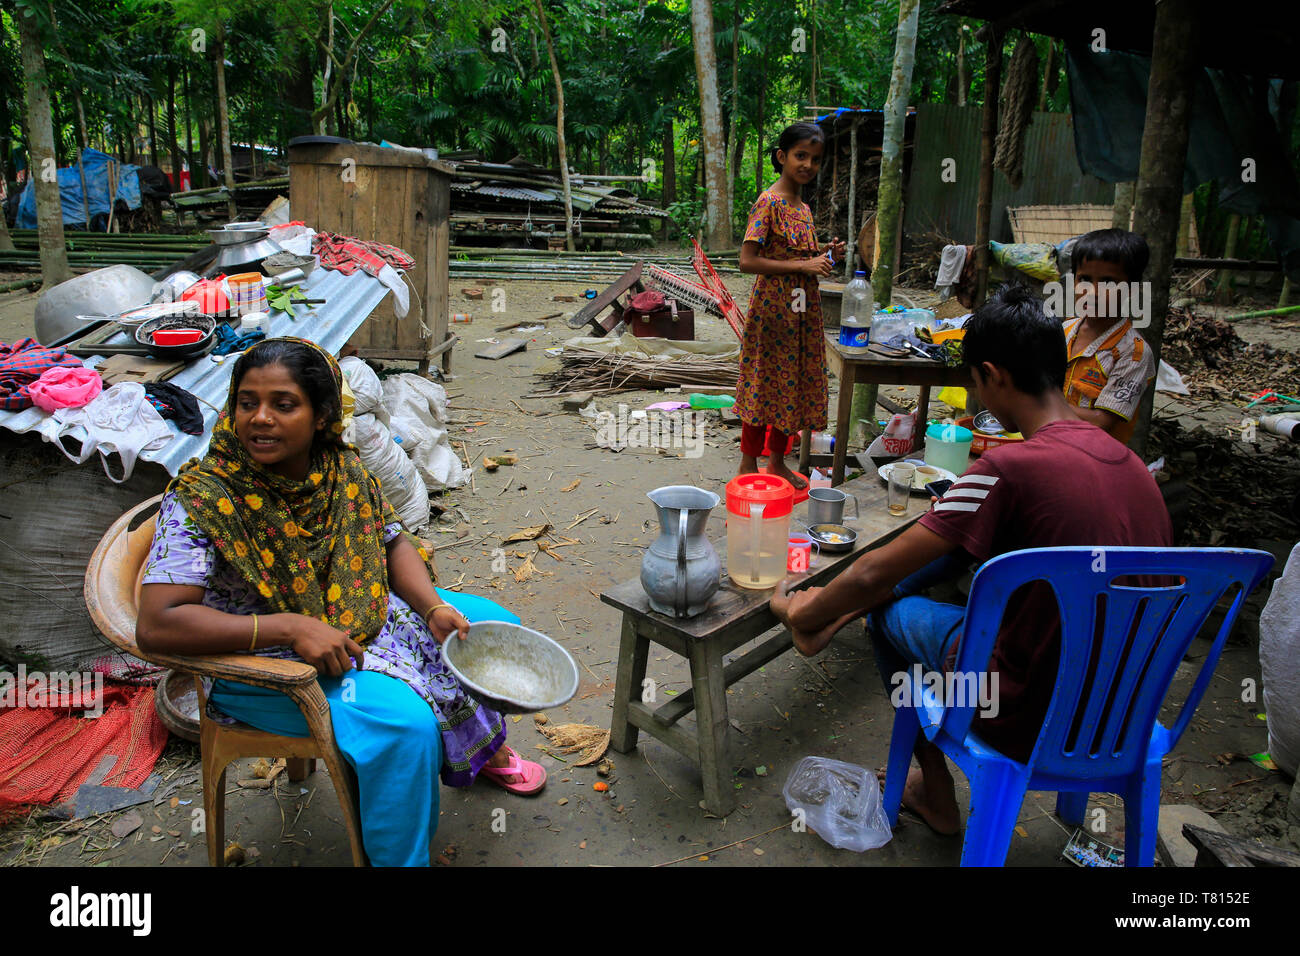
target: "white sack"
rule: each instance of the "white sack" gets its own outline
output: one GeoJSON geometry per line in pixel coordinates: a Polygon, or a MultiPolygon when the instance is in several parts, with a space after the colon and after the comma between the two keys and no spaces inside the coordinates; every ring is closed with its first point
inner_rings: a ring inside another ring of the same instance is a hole
{"type": "Polygon", "coordinates": [[[442,386],[416,374],[409,373],[390,377],[383,381],[383,411],[376,410],[376,416],[386,419],[394,440],[413,461],[428,488],[433,490],[457,488],[469,483],[469,473],[452,447],[448,436],[446,391],[442,386]]]}
{"type": "Polygon", "coordinates": [[[364,414],[373,413],[383,400],[382,384],[377,374],[361,359],[355,356],[348,356],[339,361],[340,367],[355,398],[353,414],[364,414]]]}
{"type": "Polygon", "coordinates": [[[1260,654],[1264,709],[1266,713],[1270,755],[1279,768],[1292,777],[1296,776],[1300,761],[1300,543],[1293,548],[1281,577],[1275,582],[1270,596],[1260,616],[1260,654]]]}
{"type": "Polygon", "coordinates": [[[430,519],[428,493],[419,472],[394,441],[387,427],[371,414],[358,414],[353,417],[354,442],[365,466],[380,482],[384,496],[401,518],[409,530],[415,531],[427,525],[430,519]]]}

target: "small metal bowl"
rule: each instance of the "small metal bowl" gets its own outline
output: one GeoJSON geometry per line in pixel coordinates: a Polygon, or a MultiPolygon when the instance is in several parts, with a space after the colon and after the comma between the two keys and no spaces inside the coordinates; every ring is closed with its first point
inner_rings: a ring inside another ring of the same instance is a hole
{"type": "Polygon", "coordinates": [[[842,553],[852,550],[856,543],[857,532],[852,529],[840,524],[825,523],[812,526],[808,528],[809,535],[816,541],[821,551],[831,553],[842,553]],[[834,535],[844,540],[838,541],[827,540],[827,535],[834,535]]]}
{"type": "Polygon", "coordinates": [[[999,435],[1004,433],[1005,429],[990,410],[985,409],[974,416],[973,422],[975,430],[991,435],[999,435]]]}
{"type": "Polygon", "coordinates": [[[463,640],[453,634],[442,646],[443,657],[453,674],[469,694],[485,706],[502,713],[532,713],[560,706],[572,699],[578,690],[579,676],[576,663],[563,647],[547,636],[522,626],[500,621],[484,621],[471,624],[468,637],[463,640]]]}

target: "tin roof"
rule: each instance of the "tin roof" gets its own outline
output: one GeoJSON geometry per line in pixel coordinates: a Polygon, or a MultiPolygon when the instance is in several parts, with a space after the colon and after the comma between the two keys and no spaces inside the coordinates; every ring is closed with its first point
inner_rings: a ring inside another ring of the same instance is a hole
{"type": "MultiPolygon", "coordinates": [[[[309,297],[327,299],[324,304],[313,307],[297,304],[293,318],[282,312],[270,312],[272,336],[297,336],[314,342],[336,355],[390,291],[377,280],[361,271],[347,277],[335,270],[317,268],[303,286],[309,297]]],[[[161,465],[174,477],[181,465],[206,451],[212,428],[226,399],[235,356],[230,356],[220,363],[214,362],[211,356],[204,356],[192,362],[169,381],[198,397],[205,428],[204,435],[193,436],[180,432],[172,421],[167,422],[175,437],[160,449],[143,453],[140,459],[161,465]]],[[[0,412],[0,427],[16,433],[38,432],[49,442],[59,427],[52,415],[34,407],[18,412],[0,412]]],[[[93,367],[103,360],[103,355],[84,359],[86,367],[93,367]]],[[[127,342],[126,333],[113,341],[127,342]]]]}

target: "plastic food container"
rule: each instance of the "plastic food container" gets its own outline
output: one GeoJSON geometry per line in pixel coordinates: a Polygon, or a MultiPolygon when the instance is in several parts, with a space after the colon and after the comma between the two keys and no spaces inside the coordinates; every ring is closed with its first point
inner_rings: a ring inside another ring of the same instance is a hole
{"type": "Polygon", "coordinates": [[[192,344],[202,339],[206,333],[200,329],[184,328],[172,328],[168,329],[157,329],[152,336],[154,343],[165,346],[172,346],[192,344]]]}
{"type": "Polygon", "coordinates": [[[926,464],[946,469],[957,475],[962,475],[968,466],[973,438],[973,432],[968,428],[953,424],[933,424],[927,429],[925,445],[924,460],[926,464]]]}
{"type": "Polygon", "coordinates": [[[794,490],[790,483],[779,477],[762,473],[737,476],[726,485],[728,574],[736,585],[750,589],[770,589],[786,575],[790,517],[794,502],[794,490]]]}

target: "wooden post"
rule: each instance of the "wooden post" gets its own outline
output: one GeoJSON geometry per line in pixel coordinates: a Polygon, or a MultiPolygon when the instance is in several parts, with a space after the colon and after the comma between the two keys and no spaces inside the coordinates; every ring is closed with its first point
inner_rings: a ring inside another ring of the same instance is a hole
{"type": "Polygon", "coordinates": [[[852,279],[856,250],[856,238],[858,230],[856,215],[856,184],[859,158],[857,132],[859,124],[855,118],[850,125],[851,158],[846,236],[847,252],[845,271],[847,278],[852,279]]]}
{"type": "MultiPolygon", "coordinates": [[[[1181,204],[1189,134],[1190,111],[1195,73],[1195,49],[1199,36],[1192,0],[1165,0],[1156,7],[1152,58],[1139,173],[1136,189],[1134,230],[1146,238],[1151,254],[1145,281],[1149,283],[1149,325],[1139,330],[1153,353],[1154,368],[1159,368],[1181,204]]],[[[1141,457],[1145,456],[1155,389],[1146,389],[1139,407],[1138,422],[1129,446],[1141,457]]]]}
{"type": "Polygon", "coordinates": [[[974,303],[975,307],[981,306],[987,297],[990,262],[990,241],[993,180],[993,164],[998,114],[998,101],[1002,60],[1002,35],[998,27],[987,24],[977,32],[977,38],[986,41],[986,66],[981,138],[980,177],[978,191],[975,247],[977,288],[974,303]]]}

